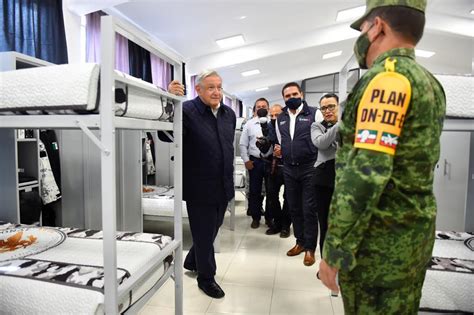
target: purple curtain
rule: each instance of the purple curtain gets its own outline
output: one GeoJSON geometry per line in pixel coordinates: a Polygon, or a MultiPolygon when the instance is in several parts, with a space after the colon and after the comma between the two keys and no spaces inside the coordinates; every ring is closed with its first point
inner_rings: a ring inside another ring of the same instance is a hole
{"type": "Polygon", "coordinates": [[[101,11],[97,11],[86,15],[86,62],[100,62],[100,20],[102,16],[107,15],[101,11]]]}
{"type": "Polygon", "coordinates": [[[152,74],[152,80],[154,84],[160,87],[165,90],[167,90],[168,84],[172,81],[173,73],[172,75],[173,70],[172,66],[168,63],[157,56],[151,53],[150,54],[152,74]]]}
{"type": "MultiPolygon", "coordinates": [[[[100,63],[100,20],[102,16],[106,15],[103,11],[98,11],[86,15],[86,62],[93,62],[100,63]]],[[[130,73],[129,68],[129,58],[128,39],[117,33],[115,46],[116,44],[115,68],[118,70],[128,74],[130,73]]]]}
{"type": "Polygon", "coordinates": [[[197,94],[195,90],[196,82],[197,75],[192,75],[190,79],[190,83],[191,87],[186,89],[190,98],[193,99],[197,96],[197,94]]]}
{"type": "Polygon", "coordinates": [[[232,105],[232,99],[226,96],[224,96],[224,98],[223,103],[228,106],[235,110],[232,105]]]}
{"type": "Polygon", "coordinates": [[[124,73],[129,74],[130,73],[129,62],[129,56],[128,39],[117,33],[116,38],[115,46],[116,48],[115,65],[115,69],[116,69],[124,73]]]}

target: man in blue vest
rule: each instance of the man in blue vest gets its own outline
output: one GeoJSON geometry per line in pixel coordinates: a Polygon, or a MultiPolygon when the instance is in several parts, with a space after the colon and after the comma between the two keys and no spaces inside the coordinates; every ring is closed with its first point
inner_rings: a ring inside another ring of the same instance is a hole
{"type": "Polygon", "coordinates": [[[198,287],[209,296],[215,298],[224,298],[224,292],[216,282],[214,278],[216,271],[213,242],[223,221],[228,202],[234,197],[233,169],[234,155],[234,136],[236,124],[236,117],[234,111],[229,107],[222,104],[222,80],[216,71],[205,71],[198,76],[196,82],[196,91],[198,95],[195,99],[183,103],[183,198],[187,203],[187,208],[192,236],[193,244],[184,262],[185,269],[197,272],[198,287]]]}
{"type": "MultiPolygon", "coordinates": [[[[312,182],[314,171],[314,165],[317,158],[317,150],[311,140],[311,124],[317,120],[322,120],[321,114],[316,108],[310,107],[303,99],[303,93],[299,85],[293,81],[283,86],[282,93],[286,106],[277,118],[276,131],[281,148],[286,196],[288,200],[293,227],[296,240],[296,245],[287,252],[287,256],[295,256],[305,252],[304,265],[310,266],[315,263],[315,254],[318,224],[316,210],[316,202],[313,191],[312,182]]],[[[277,153],[280,148],[276,147],[277,153]]]]}

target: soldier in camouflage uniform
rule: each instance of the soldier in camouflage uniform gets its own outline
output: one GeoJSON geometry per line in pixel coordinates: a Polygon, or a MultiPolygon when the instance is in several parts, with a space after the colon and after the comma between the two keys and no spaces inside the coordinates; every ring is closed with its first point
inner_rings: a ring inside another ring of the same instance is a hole
{"type": "Polygon", "coordinates": [[[337,290],[336,278],[337,272],[346,314],[417,314],[426,269],[431,257],[435,234],[436,203],[432,189],[434,169],[439,157],[440,145],[439,141],[445,112],[445,94],[439,82],[425,69],[416,62],[414,48],[422,35],[425,21],[424,14],[427,0],[367,0],[367,10],[363,17],[350,26],[362,32],[355,45],[354,50],[361,68],[371,67],[357,84],[348,98],[340,127],[342,145],[336,156],[336,185],[329,216],[329,228],[325,244],[319,275],[324,284],[332,290],[337,290]]]}

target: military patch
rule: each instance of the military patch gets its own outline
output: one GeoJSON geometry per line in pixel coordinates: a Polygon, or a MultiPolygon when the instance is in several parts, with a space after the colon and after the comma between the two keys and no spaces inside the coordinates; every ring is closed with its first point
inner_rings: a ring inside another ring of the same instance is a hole
{"type": "Polygon", "coordinates": [[[395,149],[398,143],[398,138],[396,135],[385,132],[383,132],[380,141],[380,145],[391,148],[395,149]]]}
{"type": "Polygon", "coordinates": [[[359,143],[375,144],[377,136],[377,131],[375,130],[369,130],[366,129],[362,130],[358,130],[357,136],[355,141],[359,143]]]}
{"type": "Polygon", "coordinates": [[[356,125],[356,139],[353,147],[387,153],[394,156],[411,97],[411,87],[410,83],[406,77],[398,73],[390,71],[386,71],[375,76],[368,85],[362,97],[358,107],[356,125]]]}

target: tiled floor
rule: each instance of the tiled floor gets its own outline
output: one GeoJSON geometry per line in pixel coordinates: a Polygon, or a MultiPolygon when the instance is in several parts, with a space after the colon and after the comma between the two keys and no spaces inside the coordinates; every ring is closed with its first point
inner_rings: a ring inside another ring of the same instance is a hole
{"type": "MultiPolygon", "coordinates": [[[[303,254],[296,257],[286,257],[286,251],[294,245],[293,235],[286,239],[279,238],[279,235],[269,236],[265,235],[266,226],[262,226],[258,229],[250,229],[251,218],[245,215],[244,203],[241,199],[237,202],[236,213],[236,226],[235,231],[229,231],[228,214],[221,230],[221,252],[215,255],[218,267],[216,279],[226,293],[225,298],[218,300],[208,297],[198,289],[195,278],[192,274],[184,273],[184,314],[188,315],[247,314],[255,315],[274,314],[300,315],[313,314],[343,314],[342,301],[340,297],[336,298],[330,296],[330,291],[325,288],[315,276],[319,262],[319,254],[316,264],[311,267],[303,266],[303,254]]],[[[174,282],[170,279],[155,295],[141,311],[140,315],[163,314],[174,314],[174,282]]],[[[172,228],[168,223],[146,222],[145,227],[146,231],[172,234],[172,228]]],[[[185,250],[190,247],[191,241],[189,227],[184,226],[184,246],[185,250]]]]}

